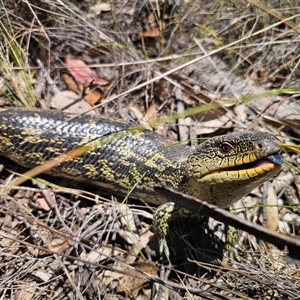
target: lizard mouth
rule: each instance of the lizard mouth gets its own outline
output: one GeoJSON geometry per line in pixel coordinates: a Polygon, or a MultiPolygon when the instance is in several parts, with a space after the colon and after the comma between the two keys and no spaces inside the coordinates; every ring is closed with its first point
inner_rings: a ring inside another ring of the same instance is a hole
{"type": "Polygon", "coordinates": [[[272,154],[274,155],[270,155],[264,158],[262,158],[250,163],[246,163],[238,166],[232,167],[230,167],[222,169],[222,171],[234,171],[252,169],[269,167],[273,166],[272,170],[276,165],[281,165],[283,162],[281,156],[278,154],[272,154]]]}
{"type": "Polygon", "coordinates": [[[227,167],[217,170],[212,171],[204,175],[202,178],[204,178],[207,176],[211,177],[211,180],[215,182],[232,179],[230,180],[240,181],[256,177],[256,176],[263,175],[267,173],[271,173],[280,169],[280,165],[283,163],[280,154],[276,153],[257,160],[252,162],[239,165],[231,167],[227,167]]]}

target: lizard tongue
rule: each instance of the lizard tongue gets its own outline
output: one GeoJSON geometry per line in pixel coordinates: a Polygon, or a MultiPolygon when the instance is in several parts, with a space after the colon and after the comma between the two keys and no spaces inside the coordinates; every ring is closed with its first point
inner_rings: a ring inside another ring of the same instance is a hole
{"type": "Polygon", "coordinates": [[[268,159],[274,163],[275,164],[282,164],[283,162],[281,156],[278,154],[273,154],[275,155],[271,155],[266,158],[268,159]]]}

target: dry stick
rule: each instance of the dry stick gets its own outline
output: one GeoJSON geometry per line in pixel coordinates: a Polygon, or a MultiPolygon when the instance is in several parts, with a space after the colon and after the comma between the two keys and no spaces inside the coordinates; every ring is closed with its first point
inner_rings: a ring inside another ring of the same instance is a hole
{"type": "MultiPolygon", "coordinates": [[[[78,68],[84,68],[88,67],[93,68],[106,68],[122,66],[129,66],[145,64],[150,64],[160,62],[164,62],[168,60],[182,59],[182,58],[194,56],[198,56],[200,52],[188,52],[190,53],[174,54],[170,55],[151,59],[135,61],[124,62],[112,63],[89,64],[86,65],[88,66],[80,67],[75,67],[78,68]]],[[[53,69],[57,70],[61,69],[65,70],[67,68],[63,66],[61,67],[48,67],[40,66],[40,65],[36,67],[31,67],[28,69],[33,70],[39,70],[42,68],[53,69]]],[[[12,70],[24,70],[24,68],[22,67],[11,67],[12,70]]],[[[278,41],[277,44],[280,43],[286,43],[286,41],[282,40],[284,41],[278,41]]]]}
{"type": "Polygon", "coordinates": [[[182,207],[186,208],[194,213],[208,216],[213,218],[228,225],[233,226],[237,228],[247,232],[259,238],[276,246],[281,249],[287,246],[290,256],[295,257],[299,257],[300,249],[300,237],[292,236],[285,234],[275,232],[264,227],[250,222],[250,221],[242,219],[239,217],[227,211],[216,206],[200,200],[193,197],[176,191],[170,188],[164,184],[154,185],[154,189],[160,194],[170,199],[178,205],[182,207]]]}

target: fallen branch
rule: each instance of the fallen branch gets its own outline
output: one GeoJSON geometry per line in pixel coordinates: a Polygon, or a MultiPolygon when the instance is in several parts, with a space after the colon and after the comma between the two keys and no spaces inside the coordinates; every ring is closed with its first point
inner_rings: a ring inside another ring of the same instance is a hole
{"type": "Polygon", "coordinates": [[[292,236],[288,234],[277,233],[262,226],[241,218],[233,214],[226,210],[220,208],[216,206],[200,200],[193,197],[176,191],[170,188],[164,184],[156,185],[155,184],[154,188],[157,192],[170,199],[174,202],[180,206],[184,207],[193,212],[197,212],[202,215],[206,215],[226,224],[242,230],[247,232],[255,236],[260,239],[272,244],[282,250],[286,246],[289,251],[289,255],[293,258],[299,258],[300,248],[300,238],[297,236],[292,236]]]}

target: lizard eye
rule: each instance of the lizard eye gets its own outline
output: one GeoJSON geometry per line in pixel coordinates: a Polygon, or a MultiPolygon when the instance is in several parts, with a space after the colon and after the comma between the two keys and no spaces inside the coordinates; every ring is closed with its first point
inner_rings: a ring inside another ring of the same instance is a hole
{"type": "Polygon", "coordinates": [[[228,153],[232,150],[232,146],[229,144],[225,142],[221,144],[220,148],[223,153],[228,153]]]}

